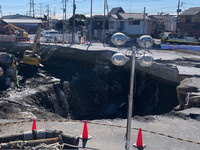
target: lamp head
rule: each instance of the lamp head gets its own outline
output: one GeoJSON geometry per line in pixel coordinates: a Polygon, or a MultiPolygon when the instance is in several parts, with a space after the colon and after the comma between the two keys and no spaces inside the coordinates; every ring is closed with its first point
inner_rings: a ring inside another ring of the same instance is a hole
{"type": "Polygon", "coordinates": [[[152,37],[148,35],[144,35],[142,36],[138,39],[137,40],[138,45],[143,48],[151,48],[152,47],[154,42],[152,37]]]}
{"type": "Polygon", "coordinates": [[[119,33],[114,33],[116,34],[112,35],[111,39],[112,43],[116,45],[116,46],[120,46],[125,44],[128,38],[127,38],[125,34],[118,32],[119,33]]]}
{"type": "Polygon", "coordinates": [[[117,53],[112,56],[111,61],[114,65],[118,66],[122,66],[126,64],[127,60],[128,62],[129,60],[130,59],[123,54],[121,53],[117,53]]]}
{"type": "Polygon", "coordinates": [[[144,54],[143,56],[141,56],[138,60],[139,65],[143,67],[150,67],[153,63],[154,60],[152,56],[148,55],[145,56],[144,54]]]}

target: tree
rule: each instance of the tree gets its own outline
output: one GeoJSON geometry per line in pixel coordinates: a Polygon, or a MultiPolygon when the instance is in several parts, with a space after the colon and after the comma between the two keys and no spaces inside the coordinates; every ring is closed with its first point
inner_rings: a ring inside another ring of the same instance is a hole
{"type": "MultiPolygon", "coordinates": [[[[75,27],[85,26],[86,19],[85,15],[81,14],[75,14],[75,27]]],[[[69,27],[72,28],[73,28],[73,15],[69,20],[69,27]]]]}
{"type": "Polygon", "coordinates": [[[61,20],[59,21],[55,24],[56,28],[56,30],[60,31],[59,32],[63,30],[63,21],[61,20]]]}

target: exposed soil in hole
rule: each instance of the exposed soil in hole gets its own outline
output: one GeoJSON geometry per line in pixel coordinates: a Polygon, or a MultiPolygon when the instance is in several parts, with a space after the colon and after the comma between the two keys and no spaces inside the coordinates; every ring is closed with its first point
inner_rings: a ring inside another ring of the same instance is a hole
{"type": "MultiPolygon", "coordinates": [[[[44,68],[29,70],[20,67],[19,75],[21,76],[20,84],[25,87],[20,90],[15,88],[14,86],[7,90],[1,93],[0,102],[0,118],[5,118],[9,119],[18,118],[31,118],[35,117],[40,118],[57,118],[86,119],[127,118],[127,107],[130,72],[123,67],[117,67],[107,62],[98,62],[94,63],[71,59],[55,59],[55,57],[44,62],[44,68]]],[[[134,94],[135,92],[134,101],[134,110],[133,115],[141,115],[139,116],[161,114],[170,112],[178,103],[176,92],[176,88],[177,84],[154,77],[148,74],[136,71],[134,94]]]]}

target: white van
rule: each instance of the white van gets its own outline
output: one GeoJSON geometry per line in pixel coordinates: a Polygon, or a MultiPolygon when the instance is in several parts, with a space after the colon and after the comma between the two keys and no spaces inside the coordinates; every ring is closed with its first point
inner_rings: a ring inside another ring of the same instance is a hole
{"type": "Polygon", "coordinates": [[[59,38],[59,34],[58,31],[54,30],[45,30],[47,31],[43,31],[41,34],[41,37],[44,37],[44,40],[47,42],[57,42],[59,38]]]}

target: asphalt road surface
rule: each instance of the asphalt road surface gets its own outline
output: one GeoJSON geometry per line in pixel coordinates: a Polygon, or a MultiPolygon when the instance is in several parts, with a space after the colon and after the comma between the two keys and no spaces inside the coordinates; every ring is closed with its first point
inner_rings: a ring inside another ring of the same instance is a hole
{"type": "MultiPolygon", "coordinates": [[[[132,121],[131,140],[131,145],[136,143],[138,132],[138,128],[142,128],[143,143],[148,147],[144,148],[147,150],[196,150],[200,149],[200,122],[196,120],[182,117],[168,115],[166,116],[158,116],[134,117],[132,121]]],[[[87,142],[86,149],[101,150],[121,150],[125,149],[125,143],[124,138],[126,131],[126,119],[116,119],[112,120],[98,120],[88,121],[88,132],[93,138],[87,142]]],[[[83,126],[83,121],[76,121],[68,122],[70,121],[60,122],[56,122],[53,120],[48,120],[45,122],[38,121],[36,121],[37,129],[60,130],[66,133],[74,136],[78,136],[82,134],[83,126]]],[[[26,123],[0,125],[0,135],[19,133],[26,131],[30,131],[32,128],[32,122],[30,121],[26,123]]],[[[80,140],[78,148],[82,150],[82,143],[80,140]]],[[[1,123],[10,121],[12,120],[1,120],[1,123]]],[[[137,149],[131,146],[131,150],[137,149]]]]}

